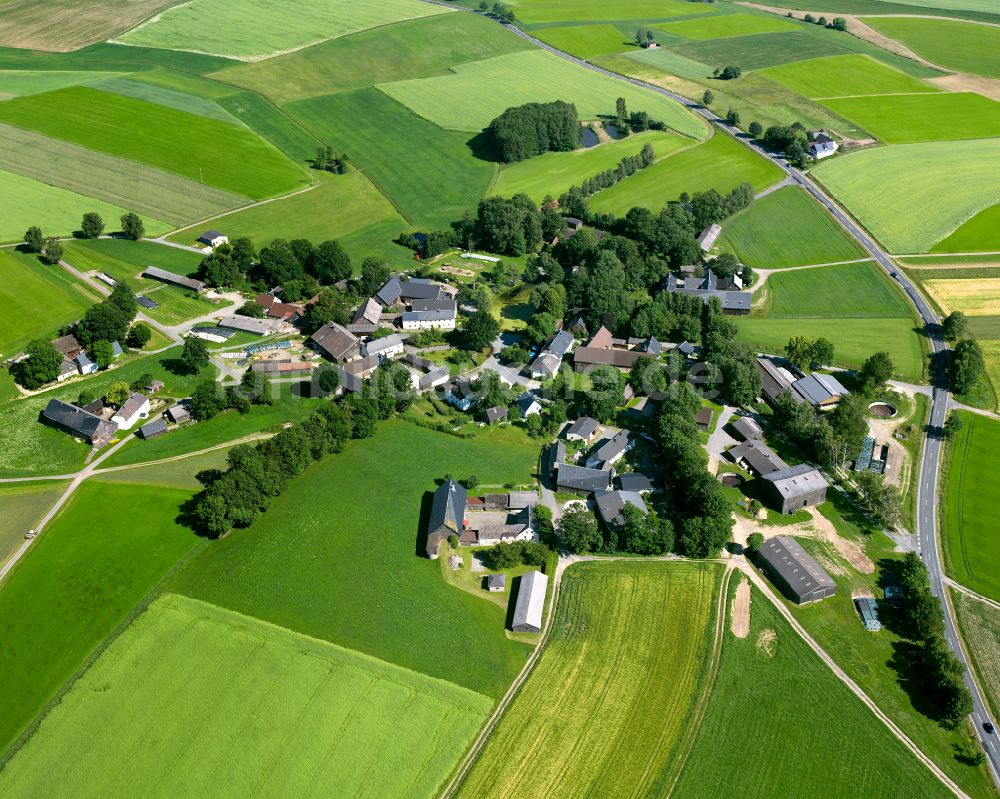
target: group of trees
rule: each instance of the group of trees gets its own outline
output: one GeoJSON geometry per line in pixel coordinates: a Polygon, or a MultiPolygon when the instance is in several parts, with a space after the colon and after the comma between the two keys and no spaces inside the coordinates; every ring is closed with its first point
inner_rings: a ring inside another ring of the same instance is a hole
{"type": "Polygon", "coordinates": [[[740,67],[732,65],[728,65],[723,68],[716,68],[713,73],[714,77],[720,80],[734,80],[740,78],[742,74],[740,67]]]}
{"type": "Polygon", "coordinates": [[[490,570],[496,571],[510,569],[521,564],[541,569],[546,566],[550,553],[550,548],[541,542],[529,541],[516,541],[512,542],[501,542],[483,551],[479,556],[490,570]]]}
{"type": "Polygon", "coordinates": [[[622,524],[602,528],[593,513],[585,507],[574,508],[565,512],[557,523],[563,545],[571,552],[583,554],[594,552],[612,553],[621,552],[643,555],[660,555],[671,551],[674,545],[674,529],[670,521],[660,516],[654,508],[645,511],[627,502],[622,510],[622,524]]]}
{"type": "Polygon", "coordinates": [[[493,2],[492,7],[484,0],[480,0],[478,7],[479,11],[483,13],[490,13],[498,20],[506,24],[511,24],[515,22],[516,18],[512,9],[504,4],[497,2],[493,2]]]}
{"type": "Polygon", "coordinates": [[[655,43],[655,33],[650,29],[641,25],[636,31],[633,40],[636,45],[645,48],[650,46],[648,45],[655,43]]]}
{"type": "Polygon", "coordinates": [[[738,338],[738,329],[731,319],[724,315],[720,301],[714,297],[703,306],[701,335],[702,345],[702,359],[708,362],[719,381],[718,387],[721,394],[733,405],[751,405],[761,393],[761,377],[757,366],[754,348],[738,338]]]}
{"type": "Polygon", "coordinates": [[[985,367],[985,360],[980,346],[975,339],[965,338],[957,342],[952,351],[950,373],[951,388],[957,394],[966,394],[974,388],[980,377],[985,367]]]}
{"type": "Polygon", "coordinates": [[[58,237],[51,237],[45,238],[40,228],[32,225],[25,233],[22,248],[27,252],[39,254],[43,261],[51,265],[59,262],[63,255],[63,246],[58,237]]]}
{"type": "Polygon", "coordinates": [[[674,384],[664,401],[658,426],[659,455],[669,496],[670,515],[676,526],[676,550],[690,557],[707,557],[716,555],[730,538],[733,524],[731,505],[723,492],[721,484],[708,472],[707,454],[701,445],[694,416],[700,406],[700,399],[688,382],[674,384]]]}
{"type": "MultiPolygon", "coordinates": [[[[830,21],[824,16],[814,17],[811,13],[806,13],[803,18],[805,22],[840,31],[847,31],[847,20],[841,17],[837,17],[830,21]]],[[[787,16],[794,18],[792,13],[788,12],[787,16]]]]}
{"type": "Polygon", "coordinates": [[[338,174],[343,174],[347,171],[348,157],[345,153],[338,153],[329,145],[324,145],[317,148],[316,155],[313,160],[312,164],[314,168],[338,174]]]}
{"type": "Polygon", "coordinates": [[[499,161],[507,163],[521,161],[549,151],[568,151],[576,149],[580,142],[580,125],[577,110],[574,104],[561,101],[547,103],[530,103],[520,106],[509,108],[491,122],[487,129],[487,134],[499,161]]]}
{"type": "Polygon", "coordinates": [[[239,385],[229,385],[223,390],[219,384],[210,380],[202,382],[193,390],[190,405],[191,413],[194,418],[200,421],[212,418],[222,412],[231,409],[243,414],[248,413],[252,405],[265,406],[273,405],[274,399],[270,382],[264,374],[248,369],[243,375],[239,385]]]}
{"type": "Polygon", "coordinates": [[[774,404],[773,422],[792,442],[796,444],[812,459],[829,468],[842,467],[857,455],[868,432],[866,404],[863,398],[853,395],[842,399],[835,410],[828,414],[818,415],[810,404],[796,401],[788,390],[780,394],[774,404]]]}
{"type": "MultiPolygon", "coordinates": [[[[789,160],[801,168],[805,163],[809,140],[808,131],[802,123],[798,121],[789,126],[776,125],[768,127],[763,133],[762,143],[770,150],[784,153],[789,160]]],[[[751,127],[755,125],[756,134],[751,129],[750,134],[756,138],[760,138],[760,123],[751,123],[751,127]]]]}
{"type": "Polygon", "coordinates": [[[900,582],[905,598],[902,608],[903,617],[907,624],[909,637],[920,644],[916,657],[917,662],[911,664],[913,676],[922,683],[928,698],[934,702],[938,717],[943,725],[953,729],[973,711],[972,700],[963,680],[963,667],[947,646],[944,636],[944,614],[939,600],[932,595],[927,568],[916,553],[910,551],[903,557],[900,573],[900,582]]]}
{"type": "Polygon", "coordinates": [[[78,340],[85,348],[90,349],[95,342],[103,340],[109,342],[126,342],[131,323],[138,309],[134,295],[126,283],[122,281],[115,286],[110,295],[101,302],[88,308],[83,318],[72,331],[78,340]]]}
{"type": "Polygon", "coordinates": [[[797,335],[790,338],[785,347],[785,353],[790,363],[802,370],[812,370],[832,363],[834,359],[834,344],[823,336],[814,340],[801,335],[797,335]]]}
{"type": "Polygon", "coordinates": [[[884,475],[869,471],[858,472],[855,478],[859,491],[859,495],[862,504],[876,522],[885,529],[892,529],[903,521],[904,511],[903,495],[899,487],[885,483],[884,475]]]}
{"type": "MultiPolygon", "coordinates": [[[[574,189],[584,197],[588,197],[602,190],[613,186],[620,181],[653,164],[655,160],[655,155],[652,145],[646,142],[638,155],[623,157],[614,169],[608,169],[583,181],[578,187],[572,187],[563,195],[567,198],[574,189]]],[[[561,199],[559,204],[564,205],[561,199]]]]}
{"type": "Polygon", "coordinates": [[[861,392],[866,396],[874,396],[883,391],[888,381],[894,374],[894,364],[889,354],[884,351],[876,351],[864,361],[858,374],[861,384],[861,392]]]}

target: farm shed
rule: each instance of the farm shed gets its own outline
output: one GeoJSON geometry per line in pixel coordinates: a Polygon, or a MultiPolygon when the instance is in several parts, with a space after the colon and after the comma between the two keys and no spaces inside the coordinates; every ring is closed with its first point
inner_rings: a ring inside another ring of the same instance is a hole
{"type": "Polygon", "coordinates": [[[736,419],[732,424],[733,430],[745,441],[758,440],[763,437],[763,430],[756,421],[749,417],[741,416],[736,419]]]}
{"type": "Polygon", "coordinates": [[[862,622],[867,631],[880,631],[882,626],[879,617],[876,599],[869,597],[864,597],[853,600],[862,622]]]}
{"type": "Polygon", "coordinates": [[[508,414],[508,409],[503,406],[496,406],[491,408],[487,409],[486,414],[487,423],[491,425],[506,421],[508,414]]]}
{"type": "Polygon", "coordinates": [[[358,356],[360,352],[360,341],[344,327],[334,322],[329,322],[314,333],[310,339],[318,348],[334,361],[342,362],[358,356]]]}
{"type": "Polygon", "coordinates": [[[706,253],[710,251],[715,244],[722,231],[721,227],[717,224],[713,223],[704,229],[697,239],[697,242],[701,250],[706,253]]]}
{"type": "Polygon", "coordinates": [[[713,417],[712,408],[705,406],[701,406],[695,415],[694,420],[698,428],[703,431],[707,432],[711,425],[713,417]]]}
{"type": "Polygon", "coordinates": [[[542,617],[548,580],[547,576],[536,570],[528,572],[521,576],[512,622],[512,630],[516,632],[540,632],[542,627],[542,617]]]}
{"type": "Polygon", "coordinates": [[[169,271],[152,266],[147,266],[141,276],[156,279],[161,281],[197,292],[201,292],[205,288],[205,284],[201,281],[179,275],[169,271]]]}
{"type": "Polygon", "coordinates": [[[202,233],[197,240],[200,243],[207,245],[213,249],[229,242],[228,236],[217,231],[213,230],[209,230],[202,233]]]}
{"type": "Polygon", "coordinates": [[[762,476],[787,468],[787,464],[763,442],[758,440],[749,440],[730,449],[727,453],[733,462],[758,476],[762,476]]]}
{"type": "Polygon", "coordinates": [[[766,541],[759,550],[760,563],[763,568],[790,599],[799,605],[823,599],[835,595],[836,585],[832,578],[802,547],[795,539],[787,536],[777,536],[766,541]]]}
{"type": "Polygon", "coordinates": [[[460,535],[464,528],[467,499],[466,489],[452,478],[442,483],[435,491],[428,523],[426,552],[430,559],[436,559],[441,541],[446,540],[451,534],[460,535]]]}
{"type": "Polygon", "coordinates": [[[487,588],[489,592],[503,592],[506,587],[506,574],[491,574],[486,578],[487,588]]]}
{"type": "Polygon", "coordinates": [[[75,436],[83,438],[96,447],[100,447],[108,443],[116,433],[118,428],[114,422],[106,420],[72,404],[52,398],[41,413],[40,418],[42,422],[75,436]]]}
{"type": "Polygon", "coordinates": [[[565,443],[562,441],[557,441],[547,446],[543,453],[543,472],[551,477],[555,477],[554,473],[558,470],[565,460],[567,452],[565,443]]]}
{"type": "Polygon", "coordinates": [[[266,335],[276,331],[277,327],[275,321],[264,319],[257,319],[238,315],[224,316],[219,321],[219,326],[225,328],[257,335],[266,335]]]}
{"type": "Polygon", "coordinates": [[[599,424],[597,420],[586,416],[577,419],[566,431],[565,436],[566,440],[573,440],[585,442],[589,442],[597,431],[599,424]]]}
{"type": "Polygon", "coordinates": [[[825,501],[828,484],[816,468],[807,464],[799,464],[762,475],[764,500],[776,509],[785,514],[793,513],[805,507],[818,505],[825,501]]]}
{"type": "Polygon", "coordinates": [[[621,430],[610,439],[606,441],[587,458],[586,467],[591,468],[608,469],[634,447],[635,441],[628,430],[621,430]]]}
{"type": "Polygon", "coordinates": [[[167,432],[167,425],[161,416],[156,419],[148,422],[139,428],[139,434],[144,440],[148,440],[154,438],[167,432]]]}
{"type": "Polygon", "coordinates": [[[619,490],[627,492],[647,492],[655,490],[656,487],[653,476],[639,472],[628,472],[618,475],[615,479],[615,484],[619,490]]]}
{"type": "Polygon", "coordinates": [[[363,348],[365,356],[374,356],[380,359],[388,359],[402,354],[404,350],[404,338],[398,334],[393,334],[366,342],[363,348]]]}

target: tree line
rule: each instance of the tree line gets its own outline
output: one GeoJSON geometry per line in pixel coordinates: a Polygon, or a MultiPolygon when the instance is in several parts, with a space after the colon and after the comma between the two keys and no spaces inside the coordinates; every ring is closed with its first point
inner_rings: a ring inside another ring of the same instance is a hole
{"type": "Polygon", "coordinates": [[[634,156],[625,156],[618,163],[615,168],[606,170],[585,180],[578,186],[572,187],[563,195],[568,198],[570,192],[588,197],[604,189],[609,188],[624,179],[653,164],[655,160],[655,153],[652,145],[647,142],[643,146],[640,153],[634,156]]]}

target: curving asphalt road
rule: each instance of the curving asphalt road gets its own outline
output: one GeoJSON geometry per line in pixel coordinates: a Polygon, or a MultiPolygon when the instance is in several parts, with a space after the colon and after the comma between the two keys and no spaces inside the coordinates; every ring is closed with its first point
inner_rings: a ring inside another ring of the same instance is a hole
{"type": "MultiPolygon", "coordinates": [[[[965,681],[972,695],[974,708],[971,719],[982,741],[995,785],[1000,789],[1000,745],[995,734],[986,734],[984,724],[992,722],[977,683],[972,676],[964,649],[961,644],[952,608],[946,593],[937,532],[938,480],[942,448],[941,432],[949,409],[949,397],[944,354],[949,350],[940,332],[940,320],[908,277],[894,265],[888,253],[809,178],[791,167],[784,159],[769,152],[705,107],[667,89],[604,69],[551,46],[513,25],[504,24],[509,31],[558,57],[594,72],[669,97],[704,119],[710,124],[777,165],[791,181],[800,186],[818,201],[898,284],[914,306],[925,326],[931,349],[932,373],[931,413],[920,464],[917,497],[917,531],[921,556],[927,567],[933,592],[942,602],[945,612],[945,636],[949,646],[965,667],[965,681]]],[[[424,0],[433,4],[457,8],[439,0],[424,0]]]]}

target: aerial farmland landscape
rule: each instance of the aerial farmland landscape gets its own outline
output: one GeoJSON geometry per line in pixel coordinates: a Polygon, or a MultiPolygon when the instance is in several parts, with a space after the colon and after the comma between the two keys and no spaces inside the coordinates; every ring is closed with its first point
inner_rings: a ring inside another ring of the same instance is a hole
{"type": "Polygon", "coordinates": [[[0,0],[0,797],[335,797],[400,799],[1000,797],[1000,69],[1000,2],[993,0],[65,0],[0,0]]]}

